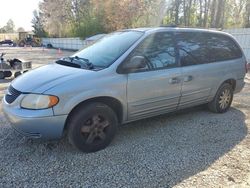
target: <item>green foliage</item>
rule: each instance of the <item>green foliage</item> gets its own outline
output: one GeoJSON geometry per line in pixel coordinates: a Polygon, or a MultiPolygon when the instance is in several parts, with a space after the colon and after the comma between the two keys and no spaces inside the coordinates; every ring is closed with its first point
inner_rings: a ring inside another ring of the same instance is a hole
{"type": "Polygon", "coordinates": [[[41,19],[41,15],[36,11],[33,12],[34,18],[32,20],[32,25],[34,34],[38,37],[47,37],[48,35],[46,31],[45,32],[44,27],[41,19]]]}
{"type": "Polygon", "coordinates": [[[72,36],[84,38],[90,36],[101,33],[104,33],[105,31],[103,25],[101,23],[100,19],[93,17],[92,19],[91,17],[87,19],[83,19],[79,22],[81,23],[76,23],[71,26],[71,31],[72,36]]]}
{"type": "Polygon", "coordinates": [[[99,0],[41,0],[39,7],[39,14],[34,16],[33,22],[34,31],[39,36],[43,36],[47,34],[54,37],[81,37],[83,38],[100,33],[113,32],[111,31],[127,28],[140,27],[157,26],[161,24],[169,25],[172,24],[177,24],[181,26],[196,27],[212,27],[221,28],[250,26],[250,0],[121,0],[117,1],[113,0],[107,0],[103,1],[99,0]]]}
{"type": "Polygon", "coordinates": [[[8,20],[8,21],[4,27],[0,28],[0,33],[13,33],[15,30],[15,26],[13,20],[9,19],[11,20],[8,20]]]}

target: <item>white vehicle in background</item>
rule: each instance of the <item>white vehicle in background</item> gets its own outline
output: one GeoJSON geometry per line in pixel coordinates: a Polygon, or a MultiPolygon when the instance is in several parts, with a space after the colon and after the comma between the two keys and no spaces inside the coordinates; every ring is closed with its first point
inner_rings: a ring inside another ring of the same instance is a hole
{"type": "Polygon", "coordinates": [[[92,36],[85,39],[84,41],[84,45],[88,45],[93,43],[98,40],[104,37],[105,36],[107,35],[105,34],[99,34],[92,36]]]}
{"type": "Polygon", "coordinates": [[[69,50],[77,51],[91,44],[92,44],[98,40],[107,35],[105,34],[99,34],[86,38],[83,40],[80,38],[42,38],[42,46],[48,48],[57,48],[69,50]]]}

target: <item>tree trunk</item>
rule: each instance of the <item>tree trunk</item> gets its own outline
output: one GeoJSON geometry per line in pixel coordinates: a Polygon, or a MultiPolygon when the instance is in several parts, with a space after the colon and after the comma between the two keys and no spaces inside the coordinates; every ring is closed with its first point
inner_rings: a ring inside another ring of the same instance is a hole
{"type": "Polygon", "coordinates": [[[250,26],[250,0],[247,0],[246,8],[245,19],[245,24],[244,24],[246,28],[249,28],[250,26]]]}
{"type": "Polygon", "coordinates": [[[211,16],[210,26],[213,28],[217,27],[215,25],[216,16],[215,13],[216,15],[217,0],[212,0],[211,9],[211,13],[210,18],[211,16]]]}
{"type": "Polygon", "coordinates": [[[187,26],[187,18],[188,20],[187,16],[187,12],[188,6],[187,8],[186,0],[183,0],[183,7],[184,21],[184,25],[187,26]]]}
{"type": "Polygon", "coordinates": [[[215,22],[215,27],[217,28],[221,28],[223,27],[224,15],[225,0],[219,0],[217,4],[215,22]]]}
{"type": "Polygon", "coordinates": [[[191,12],[193,0],[189,0],[188,7],[188,14],[187,17],[188,15],[187,23],[189,27],[191,24],[190,25],[191,21],[191,12]]]}
{"type": "Polygon", "coordinates": [[[204,0],[199,0],[200,11],[199,20],[199,25],[201,28],[202,24],[202,20],[203,10],[202,1],[204,0]]]}
{"type": "Polygon", "coordinates": [[[175,3],[175,25],[178,25],[179,23],[179,12],[180,4],[180,0],[176,0],[175,3]]]}
{"type": "Polygon", "coordinates": [[[204,14],[203,27],[207,27],[208,17],[209,10],[210,4],[210,0],[205,0],[205,5],[204,10],[205,8],[204,12],[205,10],[204,14]]]}

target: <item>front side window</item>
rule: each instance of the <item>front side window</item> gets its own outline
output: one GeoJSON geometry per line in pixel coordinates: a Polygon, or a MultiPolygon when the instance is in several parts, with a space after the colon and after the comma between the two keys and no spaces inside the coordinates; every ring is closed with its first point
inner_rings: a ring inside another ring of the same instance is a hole
{"type": "Polygon", "coordinates": [[[141,56],[145,58],[147,62],[147,67],[144,69],[149,69],[153,70],[155,69],[170,68],[177,67],[176,55],[175,50],[175,43],[173,37],[171,33],[163,32],[159,33],[156,33],[149,36],[140,43],[130,55],[129,58],[130,59],[136,56],[141,56]]]}
{"type": "Polygon", "coordinates": [[[85,48],[73,55],[73,57],[78,57],[86,60],[92,64],[96,67],[107,67],[113,63],[124,53],[144,34],[143,32],[135,31],[121,31],[119,32],[115,32],[107,35],[93,44],[85,48]]]}

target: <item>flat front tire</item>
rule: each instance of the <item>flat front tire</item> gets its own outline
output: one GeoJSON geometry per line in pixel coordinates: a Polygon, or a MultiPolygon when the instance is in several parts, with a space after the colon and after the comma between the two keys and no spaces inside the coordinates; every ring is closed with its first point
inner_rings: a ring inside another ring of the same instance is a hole
{"type": "Polygon", "coordinates": [[[208,104],[208,108],[213,112],[218,113],[223,113],[227,112],[231,105],[233,98],[233,89],[231,85],[227,83],[225,83],[221,85],[216,94],[213,100],[208,104]]]}
{"type": "Polygon", "coordinates": [[[69,142],[74,146],[80,150],[84,152],[93,152],[101,150],[105,148],[110,144],[114,137],[117,129],[118,122],[117,117],[114,111],[110,107],[105,104],[101,103],[90,103],[92,104],[83,105],[79,107],[74,111],[69,120],[68,125],[69,128],[68,133],[69,142]]]}

